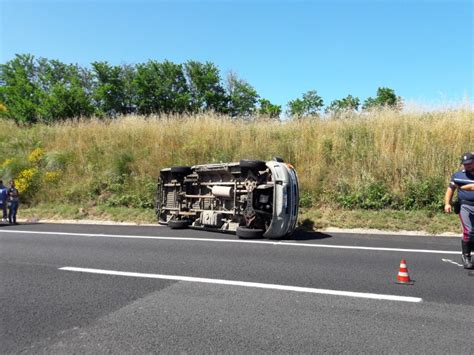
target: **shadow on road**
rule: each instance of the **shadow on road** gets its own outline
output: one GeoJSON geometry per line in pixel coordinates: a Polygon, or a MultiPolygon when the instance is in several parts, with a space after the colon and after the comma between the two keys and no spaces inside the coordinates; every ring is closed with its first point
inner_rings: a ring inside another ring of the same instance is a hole
{"type": "Polygon", "coordinates": [[[331,235],[324,233],[312,231],[309,231],[297,229],[293,234],[292,236],[287,238],[283,238],[282,240],[314,240],[330,238],[332,237],[331,235]]]}
{"type": "Polygon", "coordinates": [[[284,239],[287,240],[316,240],[328,238],[332,237],[331,235],[320,232],[314,231],[315,225],[314,220],[306,219],[301,222],[299,227],[295,231],[291,237],[284,239]]]}
{"type": "Polygon", "coordinates": [[[289,240],[317,240],[321,239],[330,238],[333,236],[321,232],[311,231],[298,230],[294,232],[294,234],[289,238],[286,239],[289,240]]]}

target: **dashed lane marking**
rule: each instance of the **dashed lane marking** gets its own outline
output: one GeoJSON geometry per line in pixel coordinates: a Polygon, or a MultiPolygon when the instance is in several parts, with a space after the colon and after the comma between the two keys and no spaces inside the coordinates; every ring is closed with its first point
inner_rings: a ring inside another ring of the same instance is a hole
{"type": "Polygon", "coordinates": [[[63,267],[58,270],[77,272],[96,274],[121,276],[141,278],[159,279],[168,280],[189,282],[235,286],[254,288],[278,290],[317,294],[321,294],[369,299],[394,301],[418,303],[422,302],[422,298],[402,296],[369,293],[345,291],[332,290],[293,286],[273,284],[250,282],[228,280],[204,278],[170,275],[143,273],[129,272],[108,270],[84,268],[72,267],[63,267]]]}
{"type": "Polygon", "coordinates": [[[230,243],[257,244],[264,245],[287,246],[323,248],[355,250],[383,251],[396,252],[421,253],[460,255],[459,251],[434,250],[424,249],[411,249],[397,248],[375,247],[352,246],[302,243],[279,241],[276,242],[272,241],[248,240],[222,239],[201,238],[183,237],[148,236],[126,235],[104,234],[80,233],[53,232],[31,231],[9,230],[0,230],[0,234],[3,233],[35,234],[44,235],[76,236],[92,238],[112,238],[135,239],[165,240],[174,241],[178,240],[183,241],[207,242],[230,243]]]}

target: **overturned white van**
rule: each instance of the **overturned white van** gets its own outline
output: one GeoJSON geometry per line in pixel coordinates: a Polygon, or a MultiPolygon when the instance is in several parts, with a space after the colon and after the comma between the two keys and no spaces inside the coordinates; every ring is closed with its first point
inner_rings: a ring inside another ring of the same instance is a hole
{"type": "Polygon", "coordinates": [[[276,239],[286,237],[292,234],[295,229],[298,214],[299,192],[297,175],[295,169],[280,158],[275,158],[269,161],[247,160],[231,163],[208,164],[192,166],[178,166],[162,169],[158,181],[156,210],[159,224],[165,224],[174,229],[191,227],[190,228],[213,230],[224,232],[235,232],[239,238],[265,238],[276,239]]]}

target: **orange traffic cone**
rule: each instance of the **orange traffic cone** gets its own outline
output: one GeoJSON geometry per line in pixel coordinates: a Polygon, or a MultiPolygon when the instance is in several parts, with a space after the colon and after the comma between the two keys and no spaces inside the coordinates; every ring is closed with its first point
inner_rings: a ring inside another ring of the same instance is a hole
{"type": "Polygon", "coordinates": [[[398,284],[413,285],[414,283],[414,281],[410,279],[410,278],[408,274],[408,270],[407,268],[405,259],[402,259],[400,263],[400,266],[396,281],[394,281],[398,284]]]}

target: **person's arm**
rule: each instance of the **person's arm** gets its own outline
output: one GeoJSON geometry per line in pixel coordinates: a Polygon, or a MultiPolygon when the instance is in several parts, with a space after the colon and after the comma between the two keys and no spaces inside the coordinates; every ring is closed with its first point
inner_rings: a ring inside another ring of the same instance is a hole
{"type": "Polygon", "coordinates": [[[452,204],[452,198],[454,194],[455,188],[456,190],[456,185],[450,185],[447,189],[445,195],[445,204],[444,209],[445,213],[451,213],[452,211],[452,207],[451,202],[452,204]]]}
{"type": "Polygon", "coordinates": [[[460,187],[461,190],[472,191],[474,191],[474,183],[470,184],[467,184],[460,187]]]}

